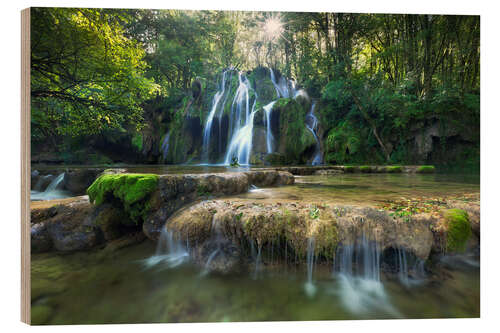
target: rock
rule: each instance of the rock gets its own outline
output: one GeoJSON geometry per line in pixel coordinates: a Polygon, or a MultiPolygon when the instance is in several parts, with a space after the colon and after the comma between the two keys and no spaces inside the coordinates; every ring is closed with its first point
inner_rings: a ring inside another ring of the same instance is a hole
{"type": "Polygon", "coordinates": [[[38,177],[36,177],[36,182],[31,184],[33,190],[38,191],[44,191],[47,187],[52,181],[57,176],[51,175],[53,174],[50,174],[46,175],[41,175],[38,177]]]}
{"type": "Polygon", "coordinates": [[[90,218],[90,213],[92,206],[88,203],[80,203],[75,205],[61,206],[56,215],[45,223],[49,235],[53,243],[54,249],[65,252],[71,251],[86,250],[91,248],[98,244],[97,231],[90,218]]]}
{"type": "Polygon", "coordinates": [[[71,202],[54,206],[40,208],[31,209],[31,252],[36,253],[48,251],[52,249],[65,252],[70,251],[86,250],[91,248],[98,244],[100,231],[94,226],[91,218],[93,208],[85,197],[81,197],[86,199],[69,201],[71,202]]]}
{"type": "Polygon", "coordinates": [[[133,223],[124,211],[115,207],[110,204],[104,204],[96,207],[93,211],[91,215],[91,220],[93,220],[93,224],[98,227],[102,232],[105,240],[108,241],[116,239],[123,235],[125,226],[129,225],[133,225],[133,223]]]}
{"type": "Polygon", "coordinates": [[[143,227],[144,234],[149,238],[154,240],[158,239],[162,227],[168,218],[176,211],[182,207],[199,199],[204,198],[238,194],[247,192],[251,185],[262,187],[289,185],[294,183],[294,176],[288,172],[269,170],[255,171],[227,173],[204,174],[160,175],[158,183],[158,192],[153,194],[150,202],[151,212],[148,217],[144,220],[143,227]]]}
{"type": "Polygon", "coordinates": [[[38,253],[45,252],[49,251],[52,247],[52,240],[50,237],[45,223],[38,223],[31,226],[31,253],[38,253]]]}
{"type": "Polygon", "coordinates": [[[187,207],[173,215],[166,223],[166,228],[175,233],[184,241],[197,245],[193,246],[193,252],[199,265],[204,266],[217,248],[224,249],[224,255],[230,258],[228,266],[220,267],[216,262],[213,269],[225,272],[236,268],[242,263],[251,261],[250,245],[264,248],[272,243],[283,248],[285,243],[288,250],[301,260],[305,261],[308,239],[315,238],[315,254],[320,257],[332,260],[337,246],[352,244],[363,237],[376,241],[381,251],[391,248],[401,248],[421,259],[428,259],[433,243],[433,235],[430,229],[432,219],[428,216],[419,216],[407,221],[389,216],[388,212],[369,207],[339,206],[311,206],[295,202],[265,203],[256,203],[250,200],[209,200],[187,207]],[[217,226],[218,237],[213,229],[217,226]]]}
{"type": "Polygon", "coordinates": [[[104,169],[93,169],[84,168],[80,169],[70,169],[65,172],[64,183],[64,188],[72,193],[76,195],[81,195],[85,194],[87,189],[94,181],[103,170],[104,169]]]}

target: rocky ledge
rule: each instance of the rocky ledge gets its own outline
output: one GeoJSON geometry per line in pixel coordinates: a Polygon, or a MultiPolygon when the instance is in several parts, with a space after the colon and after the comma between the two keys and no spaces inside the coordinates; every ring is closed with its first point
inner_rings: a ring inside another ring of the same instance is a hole
{"type": "Polygon", "coordinates": [[[104,173],[88,189],[89,196],[84,196],[47,203],[35,204],[31,210],[31,251],[35,253],[52,250],[63,251],[85,250],[139,231],[153,240],[157,239],[165,222],[172,214],[183,206],[198,200],[247,192],[251,185],[264,187],[294,184],[294,178],[290,173],[277,171],[250,171],[238,173],[170,175],[118,174],[104,173]]]}
{"type": "Polygon", "coordinates": [[[474,243],[470,233],[472,219],[465,210],[453,208],[444,209],[438,214],[417,214],[408,219],[393,216],[390,212],[372,207],[366,207],[339,205],[311,205],[294,202],[272,203],[256,203],[249,200],[210,200],[198,203],[179,211],[171,217],[165,225],[165,232],[182,244],[191,244],[189,250],[194,260],[206,269],[223,272],[240,269],[255,261],[256,253],[260,253],[260,249],[271,249],[276,256],[287,262],[298,262],[306,260],[307,252],[312,252],[318,261],[332,262],[339,248],[353,246],[363,239],[374,242],[381,253],[402,250],[417,259],[426,260],[432,253],[457,252],[474,243]]]}

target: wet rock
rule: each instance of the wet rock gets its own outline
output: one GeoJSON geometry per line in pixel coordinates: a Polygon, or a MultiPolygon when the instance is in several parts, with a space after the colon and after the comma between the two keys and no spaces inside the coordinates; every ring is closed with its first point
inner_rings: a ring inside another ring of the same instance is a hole
{"type": "Polygon", "coordinates": [[[31,253],[38,253],[45,252],[49,251],[52,247],[52,240],[50,237],[45,223],[38,223],[31,226],[31,253]]]}
{"type": "Polygon", "coordinates": [[[86,193],[86,190],[94,181],[103,170],[104,169],[93,169],[84,168],[80,169],[73,169],[65,171],[64,184],[64,188],[72,193],[76,195],[82,195],[86,193]]]}
{"type": "MultiPolygon", "coordinates": [[[[290,201],[281,203],[256,203],[249,200],[211,200],[198,203],[179,211],[168,220],[165,228],[178,234],[181,239],[191,244],[201,244],[194,247],[193,253],[198,257],[197,261],[201,266],[209,261],[209,253],[215,253],[213,224],[219,225],[219,233],[227,244],[228,254],[233,268],[250,257],[248,242],[264,247],[279,240],[282,247],[286,245],[288,250],[301,260],[305,260],[308,239],[314,238],[315,254],[321,258],[332,260],[337,246],[353,244],[362,237],[376,241],[381,251],[388,248],[401,248],[421,259],[425,259],[429,256],[433,242],[433,235],[430,229],[431,219],[425,216],[406,221],[390,216],[387,212],[368,207],[340,206],[313,206],[290,201]],[[234,256],[241,256],[238,260],[234,256]]],[[[220,267],[214,262],[215,270],[227,271],[228,267],[220,267]]]]}
{"type": "Polygon", "coordinates": [[[250,186],[267,187],[293,184],[295,178],[290,173],[281,171],[269,170],[261,171],[238,172],[230,173],[200,174],[172,175],[162,175],[159,179],[157,193],[153,194],[150,202],[151,212],[148,217],[144,220],[143,227],[143,231],[147,237],[154,240],[158,239],[162,227],[170,216],[182,207],[197,200],[221,196],[238,194],[247,192],[250,186]]]}
{"type": "Polygon", "coordinates": [[[38,191],[44,191],[47,187],[47,186],[57,177],[51,174],[46,174],[48,175],[41,175],[37,177],[36,178],[36,182],[32,182],[31,185],[33,190],[38,191]]]}

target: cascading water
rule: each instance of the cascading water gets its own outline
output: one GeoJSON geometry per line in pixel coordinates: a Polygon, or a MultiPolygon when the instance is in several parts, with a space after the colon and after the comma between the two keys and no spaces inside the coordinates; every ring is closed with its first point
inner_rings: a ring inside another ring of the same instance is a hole
{"type": "Polygon", "coordinates": [[[169,146],[170,132],[168,132],[165,136],[162,142],[161,146],[162,158],[163,156],[163,161],[165,161],[168,153],[169,146]]]}
{"type": "Polygon", "coordinates": [[[365,314],[379,311],[399,318],[400,313],[394,308],[390,302],[380,279],[380,250],[376,241],[370,240],[364,235],[353,244],[347,244],[338,248],[334,265],[334,271],[338,276],[340,297],[347,309],[356,314],[365,314]]]}
{"type": "Polygon", "coordinates": [[[170,231],[165,227],[164,227],[161,232],[157,245],[156,254],[145,261],[146,267],[150,267],[155,266],[161,264],[165,264],[165,268],[173,268],[178,266],[186,262],[189,258],[189,249],[170,231]]]}
{"type": "Polygon", "coordinates": [[[30,194],[30,199],[34,201],[43,200],[50,200],[64,198],[70,196],[68,192],[61,190],[65,175],[65,173],[63,172],[53,179],[44,191],[32,190],[30,194]]]}
{"type": "Polygon", "coordinates": [[[266,131],[266,144],[268,154],[273,152],[273,146],[274,138],[272,134],[271,123],[271,115],[273,107],[276,102],[277,101],[272,101],[272,102],[263,107],[265,113],[266,131]]]}
{"type": "Polygon", "coordinates": [[[316,291],[316,286],[314,285],[313,278],[313,273],[315,257],[314,255],[315,241],[314,237],[310,237],[309,239],[308,237],[307,252],[307,277],[308,279],[304,287],[306,293],[309,297],[313,297],[315,295],[316,291]]]}
{"type": "Polygon", "coordinates": [[[312,165],[318,165],[322,163],[322,160],[320,143],[319,139],[317,135],[318,123],[318,121],[314,113],[315,104],[317,103],[313,102],[311,106],[310,112],[306,115],[306,119],[305,124],[306,128],[311,132],[315,139],[316,143],[315,152],[314,151],[314,156],[311,162],[312,165]]]}
{"type": "Polygon", "coordinates": [[[227,99],[226,88],[226,82],[227,74],[232,71],[230,69],[222,72],[222,81],[219,87],[219,89],[214,96],[211,109],[206,121],[203,136],[203,158],[208,164],[209,160],[209,150],[212,128],[213,119],[218,109],[219,103],[223,98],[223,102],[220,109],[219,120],[219,136],[220,134],[221,124],[220,122],[221,118],[221,114],[224,108],[225,103],[227,99]]]}
{"type": "Polygon", "coordinates": [[[224,165],[229,165],[234,157],[237,157],[239,165],[248,165],[249,163],[252,146],[253,135],[254,117],[256,112],[255,107],[257,98],[255,97],[250,109],[250,91],[253,91],[247,78],[240,73],[239,74],[239,85],[232,104],[230,119],[230,133],[233,133],[231,137],[230,143],[226,152],[224,165]],[[241,117],[243,112],[245,117],[241,117]]]}
{"type": "Polygon", "coordinates": [[[271,80],[275,88],[277,95],[278,98],[283,98],[296,97],[296,91],[295,82],[292,80],[288,80],[284,77],[282,75],[278,81],[277,81],[273,70],[270,67],[270,70],[271,80]]]}

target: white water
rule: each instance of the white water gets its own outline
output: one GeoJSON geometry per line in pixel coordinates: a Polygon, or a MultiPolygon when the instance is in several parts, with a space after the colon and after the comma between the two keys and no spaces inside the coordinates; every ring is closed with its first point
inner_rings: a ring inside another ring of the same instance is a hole
{"type": "Polygon", "coordinates": [[[286,80],[286,78],[282,76],[280,78],[278,82],[273,71],[271,67],[270,70],[271,80],[275,88],[277,95],[278,98],[283,98],[296,97],[296,93],[295,82],[292,80],[286,80]]]}
{"type": "Polygon", "coordinates": [[[271,123],[271,116],[273,107],[276,102],[277,101],[273,101],[271,102],[265,106],[263,108],[265,112],[266,126],[266,140],[267,152],[272,154],[273,150],[273,146],[274,138],[272,134],[271,123]]]}
{"type": "Polygon", "coordinates": [[[67,192],[60,189],[65,176],[64,172],[55,177],[51,182],[44,191],[40,191],[34,190],[30,191],[30,199],[33,201],[38,201],[58,199],[69,197],[70,193],[67,192]]]}
{"type": "Polygon", "coordinates": [[[145,260],[146,267],[152,267],[160,264],[166,268],[173,268],[178,266],[184,263],[189,259],[189,252],[187,247],[182,244],[178,238],[176,238],[174,234],[165,227],[164,227],[160,235],[157,245],[156,253],[151,257],[145,260]]]}
{"type": "Polygon", "coordinates": [[[231,137],[230,143],[227,149],[225,157],[224,165],[230,165],[232,158],[237,157],[239,165],[248,165],[249,163],[252,146],[253,135],[254,117],[256,112],[255,108],[256,98],[254,98],[252,106],[250,109],[250,98],[249,93],[252,89],[248,80],[239,72],[239,85],[233,101],[230,119],[230,133],[234,133],[231,137]],[[244,119],[242,114],[244,111],[244,119]]]}
{"type": "Polygon", "coordinates": [[[358,314],[367,314],[377,312],[382,312],[399,318],[401,315],[392,305],[380,279],[380,251],[376,242],[369,240],[364,234],[355,244],[345,245],[339,248],[336,255],[336,264],[334,264],[334,271],[338,273],[339,293],[342,302],[347,309],[353,313],[358,314]]]}
{"type": "Polygon", "coordinates": [[[314,255],[315,241],[314,237],[310,237],[309,239],[308,237],[307,254],[307,281],[304,286],[306,294],[310,297],[313,297],[316,293],[316,286],[314,285],[313,278],[313,273],[315,257],[314,255]]]}
{"type": "MultiPolygon", "coordinates": [[[[225,94],[226,90],[226,79],[228,71],[223,71],[222,76],[222,80],[221,84],[212,101],[212,106],[209,114],[207,118],[204,130],[203,137],[203,149],[204,159],[208,164],[209,160],[209,155],[208,157],[212,126],[213,120],[218,106],[220,101],[225,94]]],[[[219,131],[221,126],[220,121],[221,116],[219,116],[219,131]]],[[[223,111],[224,105],[221,106],[221,112],[223,111]]],[[[223,104],[225,104],[225,98],[223,104]]]]}
{"type": "Polygon", "coordinates": [[[318,121],[314,113],[315,103],[313,101],[310,111],[306,116],[306,119],[305,124],[307,129],[311,132],[314,137],[316,142],[316,146],[313,159],[312,158],[311,164],[314,165],[318,165],[322,163],[322,158],[321,153],[320,142],[318,137],[317,134],[318,125],[318,121]]]}
{"type": "Polygon", "coordinates": [[[170,132],[168,132],[165,136],[161,146],[161,150],[163,159],[165,162],[168,153],[169,143],[170,136],[170,132]]]}

